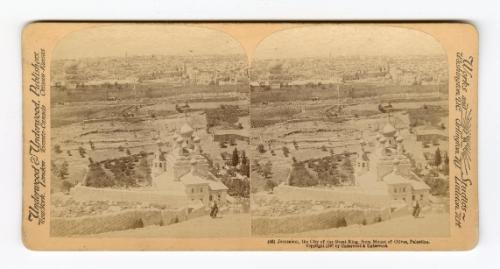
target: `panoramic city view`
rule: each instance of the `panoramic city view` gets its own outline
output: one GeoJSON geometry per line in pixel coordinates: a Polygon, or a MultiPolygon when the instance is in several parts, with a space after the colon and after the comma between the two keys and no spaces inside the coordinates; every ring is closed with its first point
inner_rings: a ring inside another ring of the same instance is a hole
{"type": "Polygon", "coordinates": [[[65,37],[54,50],[51,65],[51,235],[57,237],[190,237],[195,238],[267,236],[449,236],[448,75],[446,54],[433,38],[421,32],[395,27],[363,25],[338,25],[298,27],[275,32],[262,40],[250,55],[239,42],[223,32],[195,26],[146,24],[97,27],[75,32],[65,37]]]}
{"type": "Polygon", "coordinates": [[[51,106],[51,123],[52,167],[51,236],[92,236],[111,237],[115,236],[202,237],[242,237],[250,235],[249,195],[250,191],[248,146],[249,140],[249,94],[246,56],[238,43],[224,33],[198,27],[167,25],[115,25],[76,32],[62,40],[55,51],[52,65],[51,106]]]}
{"type": "Polygon", "coordinates": [[[251,106],[251,192],[252,234],[256,236],[282,235],[305,236],[443,236],[449,235],[448,128],[448,76],[446,56],[437,42],[426,34],[408,29],[368,26],[323,26],[299,27],[278,32],[263,40],[256,49],[250,70],[251,106]]]}

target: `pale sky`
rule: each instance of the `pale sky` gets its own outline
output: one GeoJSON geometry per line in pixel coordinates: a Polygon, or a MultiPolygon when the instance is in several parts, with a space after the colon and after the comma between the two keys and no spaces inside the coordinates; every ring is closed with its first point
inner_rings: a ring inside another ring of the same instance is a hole
{"type": "Polygon", "coordinates": [[[54,50],[53,58],[58,59],[72,59],[92,57],[125,56],[126,52],[129,56],[136,55],[149,55],[153,54],[168,55],[196,55],[219,54],[244,54],[244,50],[237,41],[228,35],[219,31],[193,26],[172,25],[160,24],[150,24],[146,25],[125,25],[103,26],[77,31],[66,36],[59,42],[54,50]]]}
{"type": "Polygon", "coordinates": [[[262,41],[258,46],[254,54],[257,59],[289,58],[312,57],[327,57],[331,54],[333,56],[354,56],[358,55],[371,56],[430,55],[436,55],[440,54],[444,56],[444,51],[438,42],[431,36],[422,32],[403,28],[382,26],[364,25],[332,25],[321,26],[309,26],[279,31],[274,33],[262,41]]]}

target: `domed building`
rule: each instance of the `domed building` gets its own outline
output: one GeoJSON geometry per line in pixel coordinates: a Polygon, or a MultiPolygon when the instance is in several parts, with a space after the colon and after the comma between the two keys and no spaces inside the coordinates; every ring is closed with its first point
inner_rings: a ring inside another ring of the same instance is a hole
{"type": "Polygon", "coordinates": [[[174,147],[168,154],[160,152],[156,154],[152,163],[153,187],[159,190],[169,192],[175,192],[179,195],[187,196],[190,201],[201,201],[206,207],[215,200],[219,204],[224,204],[226,201],[228,188],[213,175],[209,171],[209,163],[205,156],[201,154],[202,150],[200,145],[201,139],[194,134],[194,129],[187,123],[180,128],[178,132],[171,137],[174,147]]]}
{"type": "Polygon", "coordinates": [[[404,138],[392,124],[387,123],[381,131],[375,137],[375,147],[370,154],[365,148],[366,143],[361,139],[361,152],[358,153],[357,168],[357,182],[369,189],[377,189],[387,193],[393,200],[404,202],[410,205],[414,200],[418,200],[424,204],[428,203],[430,187],[423,182],[418,176],[411,172],[411,164],[409,159],[405,154],[404,143],[404,138]]]}

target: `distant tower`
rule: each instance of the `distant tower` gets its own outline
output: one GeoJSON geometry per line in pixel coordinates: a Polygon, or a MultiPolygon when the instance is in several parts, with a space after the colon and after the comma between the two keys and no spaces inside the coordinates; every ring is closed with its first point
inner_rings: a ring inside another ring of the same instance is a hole
{"type": "Polygon", "coordinates": [[[194,145],[193,136],[194,130],[191,126],[186,123],[180,129],[180,136],[183,140],[183,142],[182,146],[187,150],[194,149],[194,145]]]}
{"type": "Polygon", "coordinates": [[[357,174],[360,175],[361,175],[369,171],[369,158],[365,148],[366,144],[367,143],[363,140],[361,140],[360,143],[361,150],[360,151],[358,154],[357,159],[357,168],[356,166],[357,174]]]}
{"type": "Polygon", "coordinates": [[[160,150],[156,151],[158,152],[155,152],[153,161],[152,166],[152,172],[153,176],[156,176],[161,174],[167,171],[167,162],[164,154],[165,153],[160,150]]]}
{"type": "Polygon", "coordinates": [[[397,153],[401,155],[404,153],[403,138],[400,134],[399,137],[398,135],[396,139],[397,147],[397,153]]]}
{"type": "Polygon", "coordinates": [[[382,136],[378,139],[379,143],[379,155],[381,156],[385,156],[386,154],[386,138],[382,136]]]}
{"type": "Polygon", "coordinates": [[[382,130],[382,135],[386,138],[388,146],[388,147],[392,147],[395,148],[396,146],[395,133],[396,135],[397,130],[389,123],[387,123],[382,130]]]}
{"type": "Polygon", "coordinates": [[[193,137],[194,147],[194,153],[199,154],[203,153],[202,152],[201,146],[200,143],[201,139],[197,136],[195,136],[193,137]]]}

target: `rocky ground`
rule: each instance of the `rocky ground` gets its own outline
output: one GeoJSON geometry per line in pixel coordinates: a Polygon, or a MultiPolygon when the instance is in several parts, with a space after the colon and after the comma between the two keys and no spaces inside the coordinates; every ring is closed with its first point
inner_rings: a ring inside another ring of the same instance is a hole
{"type": "Polygon", "coordinates": [[[136,202],[125,202],[103,201],[90,201],[82,202],[74,200],[70,195],[65,195],[61,193],[52,195],[51,217],[62,217],[66,218],[87,216],[98,215],[117,212],[130,209],[164,209],[165,207],[161,205],[136,202]]]}
{"type": "Polygon", "coordinates": [[[320,201],[304,201],[300,200],[294,201],[284,201],[270,195],[261,195],[254,198],[252,205],[252,216],[259,216],[274,217],[298,214],[310,214],[325,211],[330,209],[341,208],[343,209],[368,208],[365,206],[348,202],[320,201]]]}
{"type": "Polygon", "coordinates": [[[250,214],[223,214],[215,218],[207,216],[196,218],[183,222],[166,226],[150,226],[137,229],[120,231],[105,233],[94,235],[96,237],[158,237],[191,238],[200,238],[213,237],[217,238],[224,237],[249,237],[251,229],[251,219],[250,214]]]}
{"type": "Polygon", "coordinates": [[[449,236],[450,232],[449,225],[449,213],[429,213],[416,218],[412,216],[407,216],[396,218],[386,221],[369,225],[353,225],[345,227],[310,231],[293,234],[287,234],[287,236],[308,237],[334,237],[357,236],[384,237],[388,236],[395,237],[440,237],[449,236]]]}

